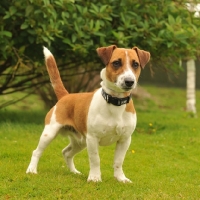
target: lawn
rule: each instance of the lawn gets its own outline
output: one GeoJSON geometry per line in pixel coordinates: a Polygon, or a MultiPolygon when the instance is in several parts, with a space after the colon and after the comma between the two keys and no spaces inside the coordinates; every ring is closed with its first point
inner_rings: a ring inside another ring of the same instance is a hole
{"type": "MultiPolygon", "coordinates": [[[[52,199],[86,199],[90,200],[115,199],[145,200],[182,199],[192,200],[200,199],[200,120],[185,112],[185,90],[178,88],[169,88],[144,85],[145,90],[151,94],[150,98],[138,98],[133,100],[138,114],[138,122],[136,130],[132,137],[132,142],[125,159],[124,166],[125,175],[132,180],[133,184],[126,184],[118,183],[113,177],[112,160],[113,162],[114,145],[107,147],[100,147],[101,167],[103,181],[100,183],[87,183],[87,177],[89,169],[88,159],[86,149],[76,156],[75,161],[77,169],[81,171],[84,175],[74,175],[69,172],[62,156],[61,151],[68,143],[68,138],[59,135],[50,146],[46,150],[41,158],[38,168],[38,175],[25,174],[25,172],[31,157],[32,150],[36,148],[43,126],[44,117],[46,112],[42,108],[42,104],[38,98],[34,96],[0,111],[0,199],[52,199]]],[[[200,111],[200,91],[197,91],[197,111],[200,111]]]]}

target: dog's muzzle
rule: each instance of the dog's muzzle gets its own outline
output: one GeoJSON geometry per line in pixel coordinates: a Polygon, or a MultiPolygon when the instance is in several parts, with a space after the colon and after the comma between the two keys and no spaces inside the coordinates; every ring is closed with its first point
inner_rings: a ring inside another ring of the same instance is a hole
{"type": "Polygon", "coordinates": [[[128,72],[126,72],[122,74],[117,77],[116,86],[122,90],[125,91],[129,91],[135,88],[137,84],[137,81],[135,76],[131,71],[131,74],[128,70],[128,72]]]}
{"type": "Polygon", "coordinates": [[[126,86],[129,88],[131,88],[133,86],[134,82],[134,80],[130,78],[126,78],[124,81],[126,86]]]}

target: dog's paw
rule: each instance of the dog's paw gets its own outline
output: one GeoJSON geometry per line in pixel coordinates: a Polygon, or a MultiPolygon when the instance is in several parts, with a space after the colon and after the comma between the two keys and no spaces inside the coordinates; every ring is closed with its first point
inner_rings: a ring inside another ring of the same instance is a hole
{"type": "Polygon", "coordinates": [[[89,175],[89,178],[88,176],[87,182],[102,182],[101,177],[99,176],[93,176],[89,175]]]}
{"type": "Polygon", "coordinates": [[[28,173],[37,174],[37,169],[33,167],[29,166],[26,171],[27,175],[28,173]]]}
{"type": "Polygon", "coordinates": [[[75,169],[70,171],[75,174],[81,175],[83,174],[79,171],[75,169]]]}
{"type": "Polygon", "coordinates": [[[132,183],[132,181],[124,176],[122,177],[115,177],[119,182],[126,183],[132,183]]]}

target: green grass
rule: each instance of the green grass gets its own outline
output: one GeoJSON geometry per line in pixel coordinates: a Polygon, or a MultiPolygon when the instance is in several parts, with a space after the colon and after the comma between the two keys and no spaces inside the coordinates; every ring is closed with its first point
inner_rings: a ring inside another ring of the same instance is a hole
{"type": "MultiPolygon", "coordinates": [[[[112,165],[114,150],[114,145],[107,147],[100,147],[101,167],[103,183],[87,183],[87,177],[89,169],[88,159],[86,149],[75,157],[76,168],[81,171],[84,175],[74,175],[69,172],[62,156],[61,151],[68,143],[68,139],[59,135],[46,150],[41,158],[38,168],[39,175],[27,175],[25,172],[30,160],[32,150],[36,148],[43,126],[44,117],[46,112],[42,109],[42,105],[38,99],[33,97],[8,108],[0,111],[0,199],[89,199],[94,200],[111,199],[146,199],[144,200],[182,199],[193,200],[200,199],[200,128],[199,118],[194,118],[189,114],[185,112],[185,90],[176,88],[165,88],[149,86],[144,87],[151,95],[151,99],[135,99],[134,101],[138,116],[138,121],[137,128],[132,137],[132,142],[125,159],[124,166],[125,175],[132,180],[133,184],[126,184],[118,183],[113,177],[113,172],[112,165]],[[29,107],[29,100],[31,103],[29,107]]],[[[200,102],[197,102],[197,111],[200,111],[200,102]]],[[[200,91],[197,91],[197,100],[200,99],[200,91]]]]}

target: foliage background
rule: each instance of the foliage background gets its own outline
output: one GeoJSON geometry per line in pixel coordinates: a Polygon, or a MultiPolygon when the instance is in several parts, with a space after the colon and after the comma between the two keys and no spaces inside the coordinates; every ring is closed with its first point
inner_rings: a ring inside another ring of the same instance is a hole
{"type": "MultiPolygon", "coordinates": [[[[54,54],[58,63],[62,77],[70,92],[76,92],[84,90],[90,90],[94,88],[98,79],[96,75],[103,66],[97,57],[95,49],[100,46],[106,46],[115,44],[121,47],[131,48],[135,46],[151,52],[151,61],[153,67],[162,67],[168,70],[179,70],[178,61],[181,59],[187,59],[191,57],[198,57],[199,53],[200,31],[199,27],[200,23],[199,19],[194,17],[194,13],[188,11],[185,0],[160,0],[154,1],[146,0],[142,1],[136,0],[135,1],[127,0],[122,1],[116,0],[104,1],[90,0],[58,0],[54,1],[48,0],[30,0],[26,1],[20,0],[12,0],[10,1],[2,0],[0,4],[0,77],[0,95],[9,94],[18,91],[36,92],[42,97],[45,102],[51,104],[54,100],[49,92],[49,80],[43,62],[42,45],[47,46],[54,54]]],[[[13,102],[4,102],[1,107],[6,105],[13,102]]],[[[199,0],[193,2],[198,4],[199,0]]]]}

